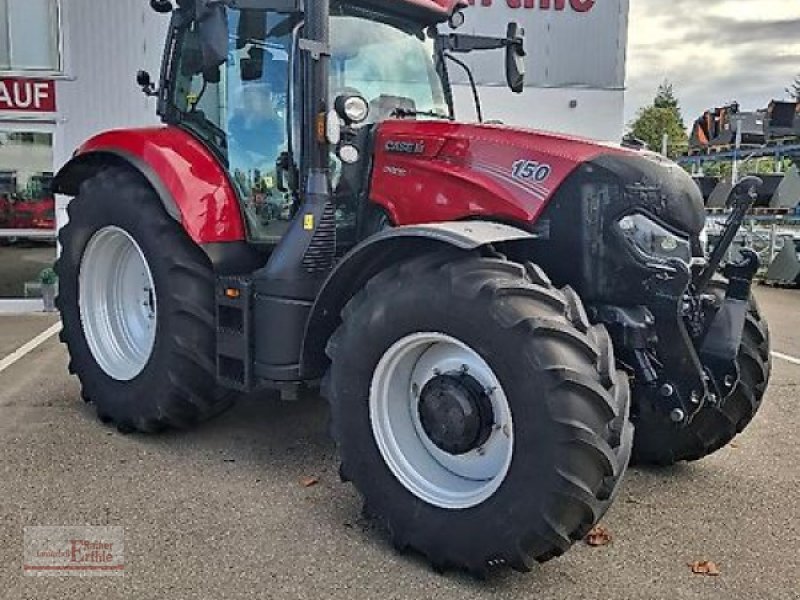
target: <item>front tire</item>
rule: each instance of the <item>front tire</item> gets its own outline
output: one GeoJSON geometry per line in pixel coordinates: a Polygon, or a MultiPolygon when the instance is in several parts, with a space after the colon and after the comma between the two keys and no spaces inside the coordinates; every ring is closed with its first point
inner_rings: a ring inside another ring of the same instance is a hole
{"type": "Polygon", "coordinates": [[[459,568],[483,575],[490,566],[504,564],[525,572],[534,564],[562,554],[603,516],[614,497],[629,458],[633,432],[628,420],[629,390],[626,376],[616,370],[610,341],[604,327],[591,327],[575,292],[556,290],[538,268],[472,255],[440,253],[399,264],[378,275],[344,308],[342,324],[327,347],[332,364],[322,390],[331,403],[333,433],[341,454],[343,478],[351,480],[364,497],[365,511],[384,525],[397,549],[412,549],[425,555],[437,569],[459,568]]]}
{"type": "Polygon", "coordinates": [[[154,191],[138,174],[123,168],[107,168],[85,182],[68,208],[69,222],[58,235],[63,251],[55,267],[61,284],[57,303],[64,325],[61,337],[70,353],[69,370],[80,378],[84,399],[93,403],[101,420],[114,424],[122,431],[154,432],[168,427],[187,428],[221,412],[231,404],[232,396],[216,388],[215,363],[214,275],[208,258],[188,237],[179,224],[167,215],[154,191]]]}

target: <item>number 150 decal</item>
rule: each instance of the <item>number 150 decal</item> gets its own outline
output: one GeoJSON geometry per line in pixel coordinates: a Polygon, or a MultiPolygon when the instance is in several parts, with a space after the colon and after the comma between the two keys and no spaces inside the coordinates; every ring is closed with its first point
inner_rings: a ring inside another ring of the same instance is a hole
{"type": "Polygon", "coordinates": [[[550,177],[552,170],[550,165],[530,160],[519,160],[514,163],[512,167],[512,176],[517,179],[528,181],[533,181],[541,183],[545,181],[550,177]]]}

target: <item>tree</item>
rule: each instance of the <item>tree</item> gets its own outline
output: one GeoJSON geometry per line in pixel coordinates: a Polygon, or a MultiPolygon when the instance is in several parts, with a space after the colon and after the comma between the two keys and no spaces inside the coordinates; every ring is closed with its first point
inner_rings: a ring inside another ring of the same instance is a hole
{"type": "Polygon", "coordinates": [[[796,100],[800,101],[800,75],[794,81],[789,88],[786,89],[787,93],[796,100]]]}
{"type": "Polygon", "coordinates": [[[687,150],[688,144],[688,137],[681,113],[679,102],[675,94],[673,86],[669,81],[664,81],[659,88],[655,98],[653,104],[640,109],[635,120],[630,126],[632,136],[645,142],[651,150],[661,151],[664,133],[669,138],[667,155],[671,158],[675,158],[687,150]]]}

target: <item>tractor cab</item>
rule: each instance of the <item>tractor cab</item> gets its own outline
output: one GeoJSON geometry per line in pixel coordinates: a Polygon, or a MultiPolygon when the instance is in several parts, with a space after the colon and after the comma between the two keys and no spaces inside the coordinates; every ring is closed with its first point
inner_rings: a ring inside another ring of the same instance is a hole
{"type": "MultiPolygon", "coordinates": [[[[275,245],[282,238],[296,211],[298,186],[297,174],[302,155],[302,110],[299,80],[302,59],[298,50],[303,25],[302,14],[266,9],[237,10],[229,7],[224,15],[228,38],[225,59],[217,66],[204,64],[204,45],[209,44],[202,22],[192,18],[173,27],[173,54],[162,100],[162,116],[166,122],[181,125],[205,142],[225,163],[240,200],[251,242],[275,245]]],[[[329,77],[330,105],[345,103],[344,112],[355,111],[356,128],[367,127],[393,116],[398,109],[430,118],[448,118],[452,110],[445,98],[444,83],[435,65],[435,33],[425,26],[339,3],[330,19],[329,77]]],[[[333,145],[330,158],[339,233],[344,238],[354,238],[359,197],[363,189],[364,178],[361,148],[345,150],[345,160],[360,164],[353,168],[341,159],[333,145]]],[[[357,136],[355,128],[350,131],[362,146],[366,136],[357,136]]]]}
{"type": "Polygon", "coordinates": [[[442,40],[435,26],[447,13],[433,2],[384,3],[364,1],[334,2],[331,7],[328,47],[309,51],[304,44],[304,14],[291,2],[250,2],[246,8],[185,0],[174,14],[160,94],[159,112],[166,123],[186,129],[210,148],[226,167],[240,201],[250,242],[274,247],[282,238],[299,207],[303,156],[303,129],[324,127],[329,143],[329,164],[339,248],[345,250],[365,235],[360,208],[368,185],[371,166],[370,148],[376,124],[392,118],[452,120],[454,114],[442,40]],[[327,77],[328,106],[335,110],[325,116],[326,124],[310,123],[303,109],[303,63],[317,60],[320,52],[328,62],[327,77]]]}

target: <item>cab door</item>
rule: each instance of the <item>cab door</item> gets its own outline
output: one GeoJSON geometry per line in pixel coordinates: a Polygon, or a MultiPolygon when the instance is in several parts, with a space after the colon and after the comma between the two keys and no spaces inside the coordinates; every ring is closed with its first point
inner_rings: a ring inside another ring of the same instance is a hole
{"type": "Polygon", "coordinates": [[[250,242],[273,245],[280,241],[293,215],[294,191],[280,191],[277,167],[279,159],[289,148],[289,94],[292,39],[294,26],[293,17],[269,11],[228,9],[227,14],[229,30],[229,45],[227,59],[217,72],[203,72],[199,31],[196,23],[190,24],[179,38],[172,102],[177,124],[203,140],[224,162],[241,202],[250,242]]]}

